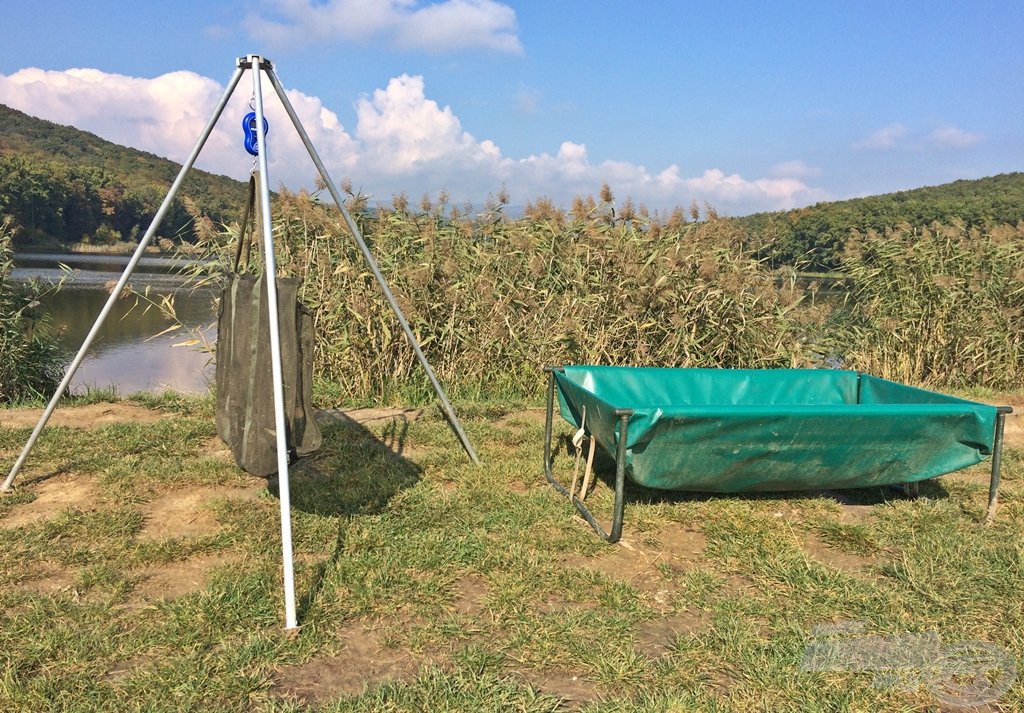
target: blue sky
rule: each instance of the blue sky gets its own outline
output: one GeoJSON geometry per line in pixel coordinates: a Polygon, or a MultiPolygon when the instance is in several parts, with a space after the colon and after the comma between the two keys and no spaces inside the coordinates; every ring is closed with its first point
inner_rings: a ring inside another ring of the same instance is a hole
{"type": "MultiPolygon", "coordinates": [[[[505,184],[515,205],[546,195],[565,205],[577,193],[595,193],[606,179],[620,201],[627,196],[661,210],[706,199],[730,215],[1024,170],[1024,50],[1024,4],[1017,2],[878,2],[738,3],[449,0],[290,0],[239,2],[9,2],[5,3],[0,52],[0,103],[179,160],[185,156],[240,56],[253,51],[271,58],[335,179],[345,176],[381,201],[403,191],[413,199],[446,189],[458,200],[479,201],[505,184]]],[[[251,90],[247,82],[200,162],[201,167],[241,178],[250,168],[235,129],[251,90]]],[[[271,180],[295,187],[312,184],[313,169],[272,105],[271,180]]]]}

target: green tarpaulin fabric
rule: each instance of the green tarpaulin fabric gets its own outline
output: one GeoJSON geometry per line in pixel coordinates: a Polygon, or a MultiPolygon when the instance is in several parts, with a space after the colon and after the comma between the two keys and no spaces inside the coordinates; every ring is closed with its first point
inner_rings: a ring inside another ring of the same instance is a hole
{"type": "Polygon", "coordinates": [[[733,492],[864,487],[921,481],[979,463],[993,448],[996,408],[850,371],[791,369],[770,370],[649,368],[594,366],[568,366],[555,372],[561,414],[579,428],[586,407],[586,428],[607,452],[614,454],[619,430],[618,409],[632,409],[627,431],[627,472],[634,481],[649,488],[686,491],[733,492]]]}

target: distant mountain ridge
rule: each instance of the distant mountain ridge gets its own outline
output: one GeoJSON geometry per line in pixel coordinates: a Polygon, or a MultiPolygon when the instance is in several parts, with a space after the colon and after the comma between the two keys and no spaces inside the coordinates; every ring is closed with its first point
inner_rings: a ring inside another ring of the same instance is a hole
{"type": "MultiPolygon", "coordinates": [[[[0,215],[12,218],[16,244],[59,247],[84,241],[100,245],[137,242],[151,220],[181,166],[170,160],[111,142],[90,133],[37,118],[0,104],[0,215]]],[[[764,212],[732,219],[776,261],[812,269],[834,270],[843,247],[852,230],[884,230],[904,222],[917,226],[960,220],[971,227],[1024,221],[1024,173],[1018,172],[874,196],[831,202],[786,211],[764,212]]],[[[195,215],[204,214],[216,224],[232,222],[240,215],[245,186],[232,178],[193,169],[164,221],[159,235],[179,240],[192,241],[195,215]]],[[[516,220],[522,211],[506,208],[505,219],[516,220]]]]}
{"type": "MultiPolygon", "coordinates": [[[[83,241],[99,243],[138,240],[148,225],[180,169],[180,164],[153,154],[116,144],[82,130],[40,119],[0,104],[0,214],[12,217],[18,243],[66,245],[83,241]]],[[[196,169],[191,170],[161,227],[160,236],[192,239],[191,223],[196,212],[207,216],[216,223],[236,219],[241,209],[245,185],[231,178],[196,169]]]]}
{"type": "Polygon", "coordinates": [[[733,219],[753,235],[772,244],[771,253],[778,261],[789,264],[800,264],[819,269],[833,269],[838,263],[838,256],[851,231],[884,230],[902,223],[920,226],[961,220],[969,227],[983,228],[995,224],[1016,224],[1024,219],[1024,173],[1016,172],[971,180],[959,180],[945,184],[867,197],[816,204],[812,206],[785,211],[759,213],[733,219]]]}

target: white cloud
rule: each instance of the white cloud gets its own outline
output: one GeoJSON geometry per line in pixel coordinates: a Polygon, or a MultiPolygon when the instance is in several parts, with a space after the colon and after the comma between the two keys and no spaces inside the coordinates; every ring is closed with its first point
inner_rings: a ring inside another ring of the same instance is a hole
{"type": "Polygon", "coordinates": [[[425,97],[423,77],[402,75],[389,81],[387,88],[374,91],[372,98],[361,98],[356,104],[357,120],[357,135],[363,142],[364,167],[383,175],[414,175],[422,169],[441,161],[449,164],[488,158],[489,154],[473,137],[462,129],[460,122],[449,107],[440,108],[436,102],[425,97]]]}
{"type": "Polygon", "coordinates": [[[802,178],[815,177],[821,175],[821,170],[815,167],[810,166],[801,160],[791,160],[777,164],[771,168],[771,174],[774,176],[783,177],[802,178]]]}
{"type": "Polygon", "coordinates": [[[256,40],[279,46],[315,41],[370,44],[383,41],[398,49],[445,53],[467,49],[485,49],[503,53],[522,54],[523,49],[517,34],[516,12],[510,6],[495,0],[447,0],[424,4],[417,0],[329,0],[325,3],[308,0],[278,0],[268,4],[265,13],[249,15],[243,22],[246,31],[256,40]]]}
{"type": "MultiPolygon", "coordinates": [[[[289,98],[335,181],[349,175],[359,188],[385,202],[393,193],[404,192],[411,196],[447,190],[456,201],[480,201],[504,183],[518,205],[542,196],[567,205],[573,195],[595,193],[606,180],[620,200],[628,196],[657,210],[707,199],[725,214],[788,208],[824,200],[828,196],[803,181],[815,171],[797,160],[780,164],[770,177],[751,179],[713,167],[688,178],[676,164],[657,171],[623,160],[592,161],[584,144],[565,140],[554,154],[544,152],[516,158],[506,156],[492,140],[479,140],[465,130],[453,110],[427,98],[423,77],[402,75],[355,103],[356,128],[349,134],[337,116],[317,98],[290,89],[289,98]]],[[[224,89],[217,82],[190,72],[175,72],[150,79],[111,74],[92,69],[53,71],[26,69],[0,78],[0,102],[36,116],[91,131],[107,139],[181,161],[187,156],[224,89]]],[[[270,123],[270,177],[272,185],[283,183],[293,188],[312,187],[315,170],[268,82],[263,82],[267,116],[270,123]]],[[[244,179],[253,161],[242,149],[241,117],[249,110],[250,75],[246,74],[199,160],[198,167],[244,179]]]]}
{"type": "MultiPolygon", "coordinates": [[[[107,73],[94,69],[73,69],[52,72],[29,67],[7,76],[0,74],[0,102],[35,116],[86,130],[113,142],[134,147],[181,162],[189,155],[225,88],[214,80],[181,70],[149,79],[107,73]]],[[[198,168],[239,178],[247,176],[253,160],[242,148],[241,118],[250,110],[251,81],[246,73],[196,163],[198,168]]],[[[266,115],[271,126],[269,171],[272,182],[298,186],[308,183],[315,170],[269,82],[263,81],[266,115]]],[[[355,168],[358,156],[354,140],[346,133],[335,113],[325,108],[320,100],[289,89],[288,97],[324,162],[344,172],[355,168]]]]}
{"type": "Polygon", "coordinates": [[[981,134],[967,131],[954,126],[947,125],[935,129],[928,135],[927,140],[933,145],[939,148],[946,149],[967,149],[981,142],[985,137],[981,134]]]}
{"type": "Polygon", "coordinates": [[[897,123],[893,123],[876,131],[864,139],[853,144],[854,150],[887,150],[896,146],[899,141],[908,136],[909,130],[901,124],[897,123]]]}

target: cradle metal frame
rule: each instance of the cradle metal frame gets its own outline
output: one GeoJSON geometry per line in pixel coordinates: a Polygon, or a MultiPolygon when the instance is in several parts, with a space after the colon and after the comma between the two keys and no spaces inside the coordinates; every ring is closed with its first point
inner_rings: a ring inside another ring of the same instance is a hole
{"type": "MultiPolygon", "coordinates": [[[[627,466],[626,457],[629,420],[634,414],[634,409],[618,408],[613,412],[618,420],[618,432],[615,448],[615,464],[614,499],[610,530],[604,528],[580,497],[573,493],[554,476],[552,467],[554,459],[553,434],[556,385],[555,372],[564,372],[564,367],[545,367],[548,379],[544,441],[544,472],[549,483],[559,492],[569,498],[576,509],[598,535],[608,543],[618,542],[621,537],[624,515],[625,485],[627,466]]],[[[1014,411],[1011,406],[998,406],[996,413],[988,502],[985,519],[986,526],[993,521],[997,505],[1004,431],[1006,416],[1014,411]]]]}

